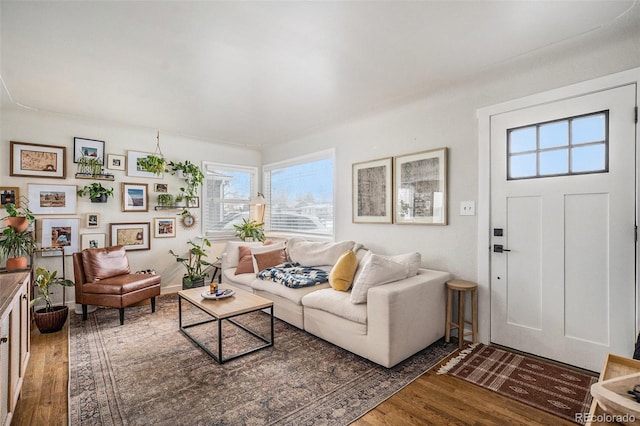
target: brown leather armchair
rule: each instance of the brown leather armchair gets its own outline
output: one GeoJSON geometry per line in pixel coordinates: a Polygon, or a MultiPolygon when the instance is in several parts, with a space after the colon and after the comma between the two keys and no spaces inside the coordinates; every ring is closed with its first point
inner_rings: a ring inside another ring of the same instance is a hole
{"type": "Polygon", "coordinates": [[[160,287],[161,279],[160,275],[136,274],[131,273],[126,252],[124,246],[113,246],[99,249],[86,249],[81,252],[73,253],[75,288],[75,302],[82,305],[83,320],[87,320],[87,305],[93,305],[119,308],[120,324],[124,324],[124,308],[131,305],[147,299],[151,299],[151,310],[155,313],[155,297],[160,295],[160,287]]]}

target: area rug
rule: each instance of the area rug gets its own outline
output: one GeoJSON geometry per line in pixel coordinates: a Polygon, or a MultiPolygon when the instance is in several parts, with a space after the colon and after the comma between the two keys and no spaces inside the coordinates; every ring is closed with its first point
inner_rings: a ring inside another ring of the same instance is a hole
{"type": "Polygon", "coordinates": [[[567,367],[542,360],[489,346],[480,344],[463,352],[457,357],[452,359],[438,371],[439,375],[446,372],[451,375],[475,384],[526,404],[574,422],[581,418],[575,415],[588,413],[592,398],[590,392],[590,386],[598,380],[596,376],[567,367]]]}
{"type": "MultiPolygon", "coordinates": [[[[439,341],[391,369],[384,368],[313,336],[282,321],[275,320],[275,345],[220,365],[198,348],[178,330],[178,310],[177,295],[159,297],[155,314],[151,314],[149,306],[126,308],[124,326],[119,326],[118,309],[99,309],[83,322],[80,315],[72,315],[70,322],[70,358],[69,412],[71,425],[296,425],[347,425],[392,395],[457,349],[456,345],[439,341]]],[[[225,321],[223,328],[225,357],[255,343],[254,338],[225,321]]],[[[244,324],[267,336],[269,328],[268,315],[259,312],[239,317],[244,324]]],[[[211,343],[218,328],[214,324],[189,329],[211,343]]],[[[183,302],[184,321],[197,321],[202,314],[183,302]]]]}

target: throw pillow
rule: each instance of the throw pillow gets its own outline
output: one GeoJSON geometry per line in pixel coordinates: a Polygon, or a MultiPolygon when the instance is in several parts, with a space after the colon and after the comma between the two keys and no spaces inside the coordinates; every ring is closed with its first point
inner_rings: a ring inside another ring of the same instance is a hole
{"type": "Polygon", "coordinates": [[[342,255],[331,270],[329,276],[329,284],[334,290],[347,292],[351,286],[358,264],[358,260],[355,253],[351,250],[348,250],[342,255]]]}
{"type": "Polygon", "coordinates": [[[247,246],[241,246],[238,248],[239,252],[239,258],[238,265],[235,271],[235,275],[246,273],[255,273],[253,264],[251,251],[251,247],[247,246]]]}
{"type": "Polygon", "coordinates": [[[240,258],[239,253],[239,246],[247,246],[251,247],[262,246],[262,242],[252,242],[232,241],[228,241],[226,245],[225,254],[226,252],[226,261],[225,263],[227,268],[237,267],[240,258]]]}
{"type": "Polygon", "coordinates": [[[347,250],[353,250],[355,243],[354,241],[328,242],[315,242],[309,241],[299,238],[292,238],[287,241],[287,249],[291,261],[299,263],[303,266],[307,266],[311,267],[316,266],[334,265],[342,254],[347,250]]]}
{"type": "Polygon", "coordinates": [[[279,248],[279,249],[267,251],[262,253],[257,253],[253,255],[257,264],[257,271],[259,272],[269,267],[275,266],[284,263],[288,261],[286,251],[284,248],[279,248]]]}
{"type": "Polygon", "coordinates": [[[410,269],[408,265],[394,261],[385,256],[371,254],[368,258],[367,262],[363,267],[361,273],[353,284],[351,295],[351,302],[355,304],[363,303],[367,303],[367,293],[370,288],[399,280],[407,278],[410,269]]]}
{"type": "Polygon", "coordinates": [[[285,243],[283,241],[276,243],[270,240],[264,242],[264,246],[255,247],[251,247],[251,249],[254,271],[257,273],[261,271],[256,261],[255,254],[265,253],[266,252],[279,250],[285,248],[285,243]]]}

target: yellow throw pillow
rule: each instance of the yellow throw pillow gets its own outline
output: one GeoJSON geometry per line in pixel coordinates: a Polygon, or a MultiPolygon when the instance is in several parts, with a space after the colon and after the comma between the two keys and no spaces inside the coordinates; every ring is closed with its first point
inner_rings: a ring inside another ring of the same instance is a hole
{"type": "Polygon", "coordinates": [[[343,291],[348,291],[353,281],[358,264],[358,260],[355,253],[350,249],[342,254],[330,272],[329,277],[329,283],[334,290],[343,291]]]}

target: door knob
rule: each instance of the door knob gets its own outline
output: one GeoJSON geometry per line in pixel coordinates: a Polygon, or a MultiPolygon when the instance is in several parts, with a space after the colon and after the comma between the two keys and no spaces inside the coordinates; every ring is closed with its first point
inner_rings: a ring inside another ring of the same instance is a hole
{"type": "Polygon", "coordinates": [[[510,252],[512,250],[506,249],[502,246],[504,245],[495,244],[493,247],[493,252],[496,253],[510,252]]]}

